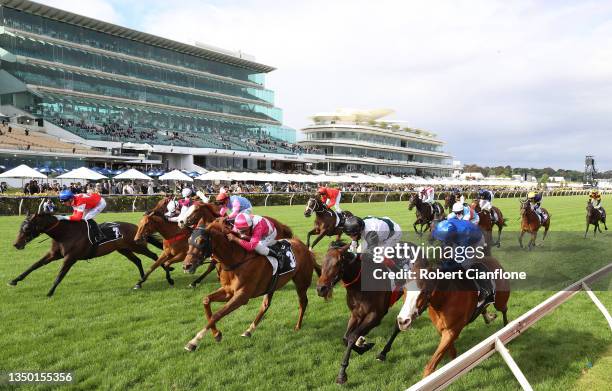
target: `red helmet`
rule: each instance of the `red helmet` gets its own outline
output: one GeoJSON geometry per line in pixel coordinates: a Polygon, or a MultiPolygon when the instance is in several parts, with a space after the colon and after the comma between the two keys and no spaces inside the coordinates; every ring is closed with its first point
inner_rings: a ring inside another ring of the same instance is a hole
{"type": "Polygon", "coordinates": [[[227,192],[222,192],[218,194],[216,198],[216,201],[224,201],[229,198],[229,194],[228,196],[227,192]]]}
{"type": "Polygon", "coordinates": [[[326,192],[326,188],[322,186],[318,188],[318,193],[321,194],[325,194],[326,192]]]}

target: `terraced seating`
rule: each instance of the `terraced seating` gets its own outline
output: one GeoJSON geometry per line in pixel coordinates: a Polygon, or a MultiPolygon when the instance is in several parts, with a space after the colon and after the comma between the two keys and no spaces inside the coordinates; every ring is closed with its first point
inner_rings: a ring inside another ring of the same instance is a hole
{"type": "Polygon", "coordinates": [[[55,137],[35,131],[28,131],[28,135],[26,135],[26,129],[10,123],[11,129],[11,133],[8,132],[8,126],[0,126],[0,130],[4,133],[0,137],[0,147],[5,146],[22,150],[34,150],[52,152],[67,152],[79,154],[90,154],[95,152],[83,146],[78,145],[61,141],[55,137]]]}

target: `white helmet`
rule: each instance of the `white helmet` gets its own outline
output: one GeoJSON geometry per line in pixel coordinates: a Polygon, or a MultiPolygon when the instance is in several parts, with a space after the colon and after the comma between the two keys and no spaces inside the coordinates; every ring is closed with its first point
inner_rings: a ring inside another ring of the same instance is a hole
{"type": "Polygon", "coordinates": [[[181,193],[184,198],[190,197],[192,194],[192,190],[189,188],[184,188],[181,193]]]}
{"type": "Polygon", "coordinates": [[[455,203],[454,203],[452,208],[452,212],[457,213],[462,213],[464,210],[464,206],[461,202],[457,202],[455,203]]]}

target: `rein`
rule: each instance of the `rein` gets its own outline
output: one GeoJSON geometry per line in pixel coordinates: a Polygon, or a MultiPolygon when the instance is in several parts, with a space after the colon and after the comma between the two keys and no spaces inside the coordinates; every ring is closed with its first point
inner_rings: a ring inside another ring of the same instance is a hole
{"type": "Polygon", "coordinates": [[[351,286],[357,282],[359,280],[360,280],[362,270],[361,266],[356,277],[351,281],[347,283],[347,281],[346,283],[342,277],[343,286],[346,288],[350,287],[351,286]]]}

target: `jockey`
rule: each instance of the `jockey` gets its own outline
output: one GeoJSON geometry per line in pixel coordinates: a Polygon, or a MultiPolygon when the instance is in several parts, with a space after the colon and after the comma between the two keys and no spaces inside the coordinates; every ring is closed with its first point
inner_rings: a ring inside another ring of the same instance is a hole
{"type": "Polygon", "coordinates": [[[426,186],[421,188],[419,192],[419,196],[422,201],[431,205],[433,205],[434,201],[434,188],[431,186],[426,186]]]}
{"type": "Polygon", "coordinates": [[[456,219],[469,221],[477,226],[479,222],[479,217],[478,213],[475,213],[473,209],[459,201],[454,204],[452,208],[452,212],[447,217],[448,220],[452,219],[456,219]]]}
{"type": "Polygon", "coordinates": [[[334,207],[337,213],[341,213],[342,212],[340,208],[341,192],[340,190],[335,188],[329,187],[320,186],[318,189],[318,193],[321,197],[321,201],[329,208],[334,207]]]}
{"type": "Polygon", "coordinates": [[[183,216],[187,211],[192,204],[193,203],[191,198],[192,194],[192,189],[187,187],[182,189],[181,194],[183,198],[178,200],[173,199],[168,203],[167,207],[167,211],[165,215],[168,221],[172,222],[176,222],[180,221],[183,216]]]}
{"type": "Polygon", "coordinates": [[[98,226],[93,219],[97,215],[106,207],[106,201],[101,197],[99,193],[78,194],[74,194],[69,190],[62,190],[59,194],[59,200],[66,206],[71,206],[73,209],[73,214],[70,216],[57,216],[58,220],[82,221],[82,220],[86,221],[87,225],[93,236],[90,239],[92,243],[96,243],[100,241],[104,240],[104,236],[98,226]]]}
{"type": "Polygon", "coordinates": [[[233,231],[240,236],[239,237],[231,233],[227,235],[228,240],[237,243],[248,252],[254,251],[259,254],[266,256],[270,255],[278,259],[278,255],[268,247],[275,244],[277,232],[274,224],[264,217],[243,212],[236,215],[233,231]]]}
{"type": "Polygon", "coordinates": [[[479,199],[479,205],[481,210],[489,212],[493,224],[497,220],[497,216],[494,210],[492,209],[493,207],[492,203],[494,198],[494,193],[490,190],[484,189],[480,189],[478,193],[479,199]]]}
{"type": "Polygon", "coordinates": [[[350,248],[351,252],[357,252],[359,246],[361,247],[359,251],[367,256],[370,261],[373,257],[374,248],[379,247],[393,247],[401,240],[402,234],[401,227],[396,223],[387,217],[378,218],[369,216],[363,219],[356,216],[351,216],[346,219],[343,230],[352,240],[350,248]]]}
{"type": "Polygon", "coordinates": [[[542,193],[540,192],[537,193],[533,191],[529,192],[527,197],[528,201],[530,201],[532,209],[540,218],[540,221],[543,222],[547,218],[546,214],[542,211],[541,206],[542,197],[542,193]]]}
{"type": "Polygon", "coordinates": [[[602,206],[602,204],[601,195],[597,189],[591,191],[589,202],[590,201],[591,205],[600,212],[602,221],[606,222],[605,221],[606,215],[605,211],[602,206]]]}
{"type": "MultiPolygon", "coordinates": [[[[453,219],[444,220],[437,224],[432,233],[432,236],[446,245],[458,249],[452,253],[454,254],[451,265],[451,268],[456,263],[466,270],[470,269],[473,265],[477,268],[474,264],[476,259],[481,259],[484,255],[484,251],[478,254],[477,248],[483,249],[485,245],[485,238],[480,228],[464,220],[453,219]],[[465,248],[471,247],[475,249],[473,256],[468,257],[465,248]],[[459,248],[463,248],[463,261],[459,260],[459,248]]],[[[472,279],[476,284],[479,293],[477,306],[481,306],[485,301],[492,302],[493,288],[491,280],[487,279],[472,279]]]]}
{"type": "Polygon", "coordinates": [[[216,198],[216,204],[221,206],[219,213],[222,216],[226,216],[224,215],[230,210],[229,216],[228,214],[227,219],[232,220],[236,218],[240,213],[252,214],[252,205],[249,200],[244,197],[236,195],[231,196],[225,191],[221,191],[216,198]]]}

